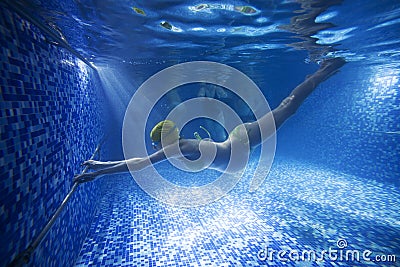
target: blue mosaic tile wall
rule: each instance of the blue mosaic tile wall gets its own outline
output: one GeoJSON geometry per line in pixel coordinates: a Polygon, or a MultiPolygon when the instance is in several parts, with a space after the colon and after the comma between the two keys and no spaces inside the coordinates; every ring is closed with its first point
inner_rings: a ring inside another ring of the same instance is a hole
{"type": "Polygon", "coordinates": [[[400,94],[400,78],[398,72],[388,66],[368,66],[350,62],[338,74],[319,86],[317,90],[307,99],[299,110],[281,129],[278,136],[278,152],[297,159],[321,164],[332,169],[374,180],[383,181],[400,185],[400,94]]]}
{"type": "MultiPolygon", "coordinates": [[[[30,242],[36,237],[54,213],[71,188],[74,174],[82,172],[81,162],[91,156],[103,134],[102,123],[102,88],[97,73],[65,50],[47,43],[44,37],[36,27],[3,7],[0,11],[0,41],[1,45],[0,56],[0,84],[1,88],[0,103],[0,178],[0,266],[4,266],[27,247],[30,242]]],[[[74,263],[90,224],[96,203],[96,198],[100,190],[99,184],[96,182],[80,186],[46,238],[33,255],[30,266],[70,266],[74,263]]]]}

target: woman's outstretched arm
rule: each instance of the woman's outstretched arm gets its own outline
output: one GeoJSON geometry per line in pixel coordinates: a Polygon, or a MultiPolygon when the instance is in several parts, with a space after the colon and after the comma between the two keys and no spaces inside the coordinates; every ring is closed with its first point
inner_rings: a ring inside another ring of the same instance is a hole
{"type": "Polygon", "coordinates": [[[126,160],[110,162],[86,161],[83,165],[97,166],[93,168],[98,170],[74,176],[74,182],[82,183],[91,181],[102,175],[121,173],[132,171],[138,171],[143,169],[147,167],[152,164],[165,160],[166,158],[165,154],[163,150],[160,150],[147,157],[139,158],[133,158],[126,160]]]}
{"type": "Polygon", "coordinates": [[[176,144],[169,145],[146,157],[138,158],[132,158],[127,160],[107,162],[93,161],[87,161],[82,165],[86,165],[95,170],[95,171],[74,176],[74,182],[82,183],[94,180],[96,178],[103,175],[121,173],[132,171],[138,171],[143,169],[153,164],[166,160],[168,155],[169,158],[173,158],[192,155],[198,153],[198,145],[199,141],[194,140],[193,142],[183,141],[179,141],[179,149],[176,149],[176,144]]]}

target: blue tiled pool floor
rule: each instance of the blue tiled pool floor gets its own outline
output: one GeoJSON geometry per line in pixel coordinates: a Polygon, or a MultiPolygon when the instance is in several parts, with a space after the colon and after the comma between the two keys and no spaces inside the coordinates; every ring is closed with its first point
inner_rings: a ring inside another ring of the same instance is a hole
{"type": "Polygon", "coordinates": [[[243,181],[223,199],[210,205],[197,208],[184,209],[173,207],[160,203],[149,196],[138,187],[130,175],[119,175],[111,177],[103,177],[108,188],[101,200],[89,232],[75,266],[253,266],[396,266],[394,262],[378,263],[366,261],[361,255],[368,250],[366,258],[373,260],[378,255],[396,255],[399,262],[400,252],[400,194],[398,188],[373,181],[324,169],[298,161],[280,159],[276,159],[269,176],[257,193],[248,193],[248,181],[243,181]],[[349,250],[360,254],[360,262],[349,254],[345,256],[349,250]],[[324,260],[318,262],[324,250],[330,250],[331,255],[326,254],[324,260]],[[304,251],[315,251],[315,258],[305,256],[304,251]],[[283,254],[278,258],[278,251],[283,254]],[[266,252],[270,258],[265,258],[266,252]]]}

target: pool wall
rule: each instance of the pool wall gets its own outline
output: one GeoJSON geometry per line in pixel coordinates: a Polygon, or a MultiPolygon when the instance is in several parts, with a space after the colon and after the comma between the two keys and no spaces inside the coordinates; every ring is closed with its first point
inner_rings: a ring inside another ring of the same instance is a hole
{"type": "MultiPolygon", "coordinates": [[[[36,27],[8,10],[1,7],[0,12],[1,74],[0,79],[1,92],[0,112],[1,146],[0,155],[0,241],[0,266],[5,266],[32,242],[49,220],[71,188],[74,175],[82,171],[81,162],[91,156],[103,135],[103,90],[97,72],[92,69],[64,49],[47,42],[45,38],[36,27]]],[[[97,181],[79,187],[47,236],[32,256],[29,266],[73,266],[90,225],[97,198],[101,190],[97,181]]]]}
{"type": "Polygon", "coordinates": [[[383,68],[379,66],[371,66],[349,62],[340,72],[318,87],[298,111],[281,129],[278,136],[278,154],[291,157],[315,164],[321,164],[333,170],[358,176],[370,180],[400,185],[400,131],[400,86],[398,73],[389,68],[383,68]]]}

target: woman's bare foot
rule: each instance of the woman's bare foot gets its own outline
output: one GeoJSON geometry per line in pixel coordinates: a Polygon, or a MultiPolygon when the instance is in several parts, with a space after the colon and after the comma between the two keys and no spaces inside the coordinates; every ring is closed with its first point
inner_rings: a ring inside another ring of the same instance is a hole
{"type": "Polygon", "coordinates": [[[83,166],[87,166],[90,169],[94,170],[98,170],[106,167],[103,162],[99,161],[91,160],[89,160],[82,163],[83,166]]]}
{"type": "Polygon", "coordinates": [[[327,78],[335,74],[346,62],[343,58],[339,57],[337,58],[333,58],[325,60],[321,63],[321,66],[318,72],[321,72],[328,76],[327,77],[327,78]]]}

